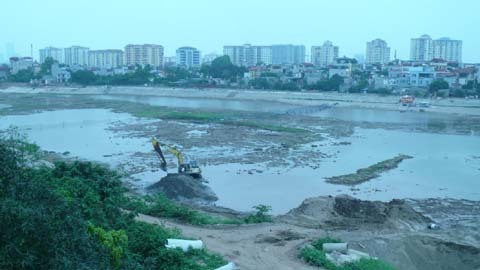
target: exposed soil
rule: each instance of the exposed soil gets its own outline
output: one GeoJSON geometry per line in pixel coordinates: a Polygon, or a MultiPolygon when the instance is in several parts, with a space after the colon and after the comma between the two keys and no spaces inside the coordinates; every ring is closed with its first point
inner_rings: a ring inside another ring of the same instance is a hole
{"type": "Polygon", "coordinates": [[[381,173],[397,168],[400,163],[404,160],[414,158],[407,155],[400,154],[394,158],[379,162],[366,168],[357,169],[356,173],[344,175],[337,176],[326,178],[326,180],[328,183],[344,185],[355,185],[363,183],[375,178],[379,177],[381,173]]]}
{"type": "MultiPolygon", "coordinates": [[[[146,222],[179,228],[186,236],[204,240],[207,248],[221,254],[238,265],[240,269],[319,269],[307,265],[297,257],[299,249],[313,240],[327,236],[339,238],[347,242],[352,247],[384,260],[403,270],[448,269],[457,269],[474,270],[480,268],[480,241],[467,243],[453,236],[446,235],[442,230],[427,230],[428,222],[435,222],[414,210],[408,202],[396,200],[388,203],[363,201],[348,197],[318,197],[305,200],[301,205],[283,216],[277,217],[273,223],[234,226],[226,225],[199,227],[183,224],[170,220],[160,219],[150,216],[140,215],[138,219],[146,222]]],[[[462,210],[473,210],[463,204],[462,210]]],[[[462,228],[463,233],[471,233],[462,228]]],[[[423,203],[417,200],[418,206],[423,203]]],[[[477,208],[480,203],[475,203],[477,208]]]]}
{"type": "Polygon", "coordinates": [[[162,193],[170,199],[184,203],[199,204],[201,205],[206,204],[210,204],[218,200],[218,198],[210,188],[202,182],[202,179],[198,179],[186,174],[171,173],[162,178],[159,182],[155,183],[147,188],[148,192],[153,193],[162,193]]]}

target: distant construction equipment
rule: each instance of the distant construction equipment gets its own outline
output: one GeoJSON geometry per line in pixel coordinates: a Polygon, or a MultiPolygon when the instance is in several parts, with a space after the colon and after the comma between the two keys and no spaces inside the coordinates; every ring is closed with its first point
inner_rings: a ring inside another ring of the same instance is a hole
{"type": "Polygon", "coordinates": [[[171,145],[163,144],[159,142],[156,138],[152,138],[152,144],[154,149],[158,155],[161,162],[160,167],[163,171],[167,172],[167,163],[163,154],[161,147],[166,147],[170,153],[171,153],[177,158],[178,166],[178,174],[187,174],[195,178],[202,178],[201,170],[196,161],[185,162],[183,155],[178,149],[171,145]]]}

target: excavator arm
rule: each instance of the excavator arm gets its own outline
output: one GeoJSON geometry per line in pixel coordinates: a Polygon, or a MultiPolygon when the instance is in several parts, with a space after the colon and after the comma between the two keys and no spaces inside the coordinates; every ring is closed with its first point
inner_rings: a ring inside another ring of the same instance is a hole
{"type": "Polygon", "coordinates": [[[153,147],[157,154],[159,158],[161,163],[160,168],[164,171],[166,172],[167,170],[167,163],[162,152],[160,147],[160,143],[154,138],[153,137],[152,142],[153,147]]]}
{"type": "Polygon", "coordinates": [[[161,147],[167,147],[168,151],[174,155],[177,159],[178,165],[179,168],[183,168],[184,164],[184,158],[182,154],[178,149],[173,146],[165,144],[160,143],[157,139],[153,138],[152,140],[152,144],[160,159],[161,163],[161,168],[163,171],[167,171],[167,163],[161,150],[161,147]]]}

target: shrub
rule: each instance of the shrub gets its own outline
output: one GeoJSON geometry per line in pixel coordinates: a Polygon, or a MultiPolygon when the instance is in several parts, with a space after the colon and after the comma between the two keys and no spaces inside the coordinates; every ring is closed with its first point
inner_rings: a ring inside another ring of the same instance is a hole
{"type": "Polygon", "coordinates": [[[395,268],[388,264],[380,260],[374,259],[362,259],[358,261],[352,263],[348,263],[340,266],[336,265],[332,262],[327,259],[326,254],[323,250],[323,243],[338,243],[342,240],[328,237],[324,237],[317,240],[312,243],[311,247],[306,247],[300,250],[300,252],[298,256],[308,263],[312,265],[321,267],[330,270],[395,270],[395,268]]]}
{"type": "Polygon", "coordinates": [[[255,214],[250,215],[244,219],[244,222],[248,224],[251,223],[255,223],[272,222],[272,218],[267,213],[271,211],[271,206],[264,205],[259,205],[252,207],[257,210],[255,214]]]}

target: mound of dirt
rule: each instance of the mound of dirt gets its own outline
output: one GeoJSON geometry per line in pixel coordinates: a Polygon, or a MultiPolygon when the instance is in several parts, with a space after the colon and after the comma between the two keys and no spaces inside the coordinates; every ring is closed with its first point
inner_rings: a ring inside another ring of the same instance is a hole
{"type": "Polygon", "coordinates": [[[441,270],[462,269],[480,269],[480,248],[463,244],[453,242],[430,236],[422,235],[410,235],[405,237],[393,238],[386,238],[382,237],[363,242],[369,253],[379,257],[392,263],[400,269],[404,270],[435,269],[441,270]]]}
{"type": "Polygon", "coordinates": [[[184,203],[199,204],[211,204],[219,199],[211,189],[211,188],[204,184],[201,179],[197,179],[185,174],[169,174],[164,177],[158,182],[148,187],[147,190],[150,193],[163,193],[170,199],[184,203]]]}
{"type": "Polygon", "coordinates": [[[319,197],[307,199],[297,208],[293,209],[280,219],[303,226],[325,228],[350,229],[356,229],[365,226],[375,226],[381,228],[385,228],[415,230],[426,227],[431,220],[417,212],[402,200],[393,200],[389,202],[369,201],[364,201],[345,195],[334,197],[319,197]]]}

